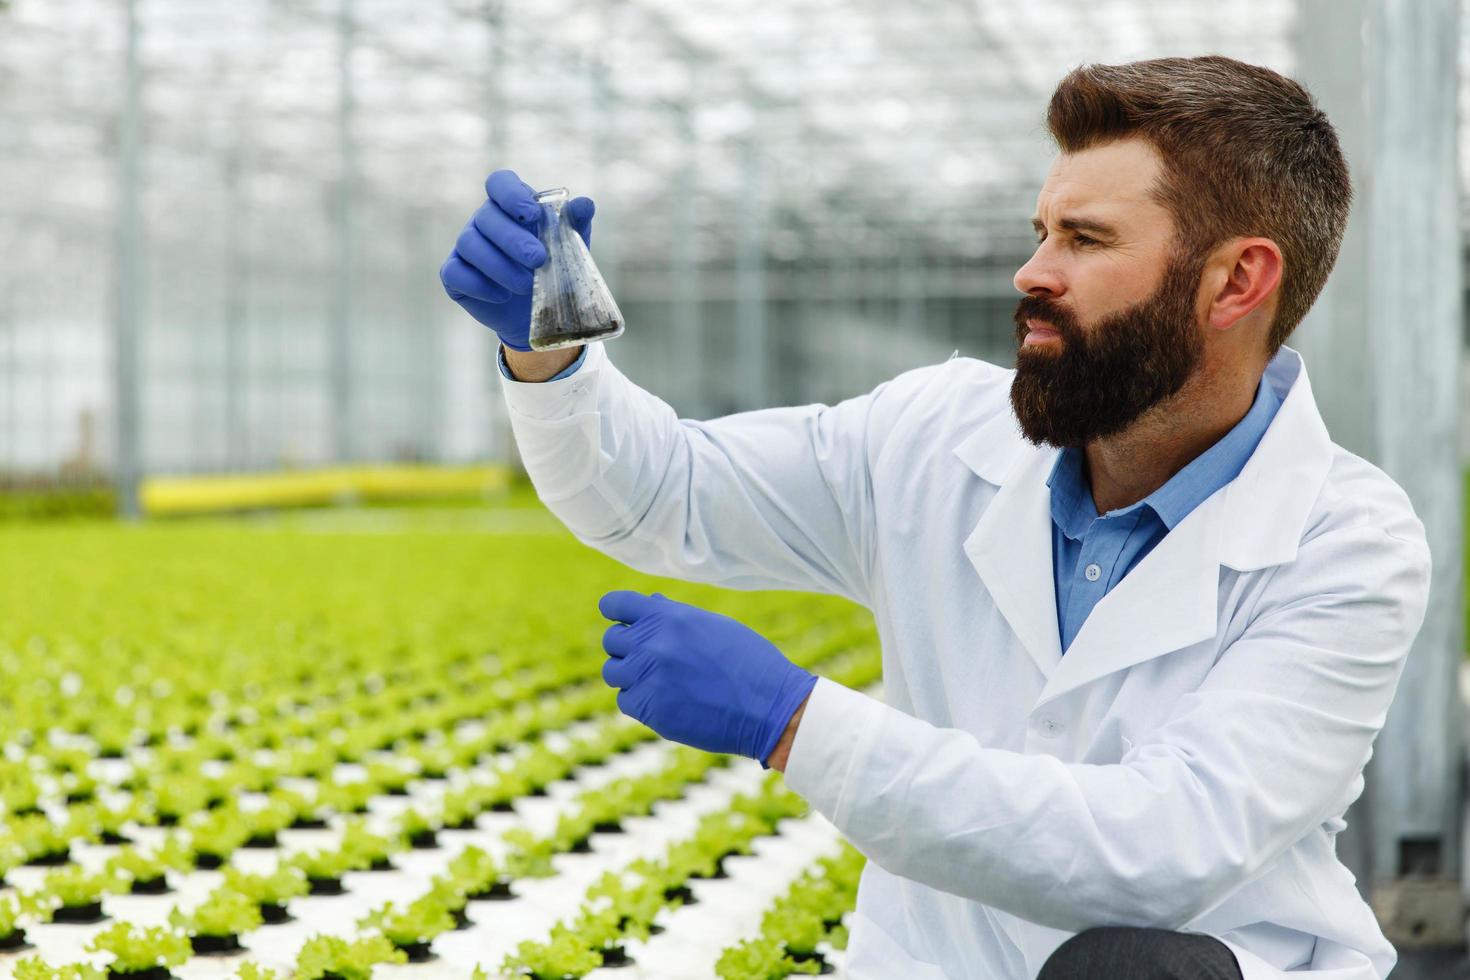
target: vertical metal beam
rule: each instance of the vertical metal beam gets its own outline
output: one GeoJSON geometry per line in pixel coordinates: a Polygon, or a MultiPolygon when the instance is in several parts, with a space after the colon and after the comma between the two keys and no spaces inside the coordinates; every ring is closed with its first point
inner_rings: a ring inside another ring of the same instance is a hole
{"type": "Polygon", "coordinates": [[[356,161],[356,148],[353,129],[354,99],[352,63],[354,40],[354,0],[339,0],[338,16],[339,94],[337,122],[339,153],[339,172],[335,187],[333,216],[335,235],[333,263],[333,289],[328,342],[332,444],[331,451],[336,460],[345,461],[355,459],[356,443],[352,414],[353,400],[351,350],[353,265],[354,238],[352,214],[356,161]]]}
{"type": "Polygon", "coordinates": [[[137,0],[124,0],[125,33],[124,88],[118,136],[118,204],[115,235],[115,267],[116,273],[113,335],[115,440],[114,483],[119,517],[133,521],[140,516],[138,485],[141,473],[140,456],[138,350],[142,301],[142,236],[139,197],[141,141],[140,70],[138,59],[140,27],[137,14],[137,0]]]}
{"type": "Polygon", "coordinates": [[[767,299],[765,285],[765,181],[762,152],[753,134],[742,140],[743,205],[740,214],[737,253],[736,344],[737,376],[740,384],[735,398],[746,408],[759,408],[768,406],[767,299]]]}
{"type": "Polygon", "coordinates": [[[241,121],[236,143],[229,149],[225,163],[226,202],[224,228],[224,276],[223,357],[224,429],[226,441],[226,468],[237,471],[245,470],[246,464],[244,402],[246,333],[248,326],[246,307],[247,285],[251,252],[248,246],[249,198],[242,188],[243,145],[247,128],[242,110],[236,114],[241,121]]]}
{"type": "Polygon", "coordinates": [[[680,413],[688,417],[705,418],[709,411],[704,372],[705,364],[698,244],[699,213],[698,166],[699,145],[691,115],[695,103],[692,97],[675,119],[684,156],[675,176],[676,185],[670,199],[673,233],[671,237],[672,313],[672,351],[678,356],[671,361],[675,377],[683,379],[683,403],[680,413]]]}
{"type": "Polygon", "coordinates": [[[1348,819],[1362,824],[1353,857],[1360,882],[1369,877],[1376,892],[1401,875],[1459,876],[1462,738],[1457,678],[1464,655],[1462,487],[1458,456],[1460,355],[1463,308],[1457,165],[1458,0],[1299,0],[1299,24],[1312,36],[1299,39],[1300,73],[1338,129],[1352,168],[1357,199],[1341,254],[1323,296],[1291,341],[1307,360],[1317,398],[1335,441],[1378,464],[1406,490],[1427,531],[1434,559],[1430,606],[1368,770],[1367,791],[1348,819]]]}

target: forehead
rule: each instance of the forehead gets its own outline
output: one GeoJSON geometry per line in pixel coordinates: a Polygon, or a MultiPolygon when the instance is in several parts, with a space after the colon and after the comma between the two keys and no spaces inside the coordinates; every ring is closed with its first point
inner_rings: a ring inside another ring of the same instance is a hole
{"type": "Polygon", "coordinates": [[[1167,225],[1171,222],[1164,208],[1149,197],[1149,191],[1162,171],[1162,162],[1150,144],[1134,138],[1091,148],[1072,154],[1060,154],[1052,163],[1037,200],[1036,216],[1051,224],[1078,211],[1123,228],[1167,225]]]}

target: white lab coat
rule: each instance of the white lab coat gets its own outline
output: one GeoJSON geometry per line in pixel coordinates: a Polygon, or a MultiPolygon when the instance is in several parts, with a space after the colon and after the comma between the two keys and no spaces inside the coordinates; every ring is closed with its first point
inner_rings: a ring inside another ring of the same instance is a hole
{"type": "Polygon", "coordinates": [[[867,855],[846,963],[852,978],[1031,978],[1070,934],[1103,924],[1151,926],[1214,935],[1232,947],[1248,980],[1307,970],[1318,980],[1383,979],[1397,959],[1333,849],[1426,608],[1431,562],[1423,528],[1403,491],[1379,469],[1330,442],[1298,353],[1283,347],[1266,372],[1284,403],[1241,474],[1191,512],[1092,611],[1065,657],[1060,656],[1047,478],[1058,451],[1025,442],[1008,404],[1012,370],[963,357],[909,372],[843,403],[759,410],[705,422],[684,420],[617,370],[597,342],[576,374],[552,383],[504,385],[518,447],[540,497],[580,540],[642,571],[743,589],[785,588],[840,593],[872,609],[882,645],[886,704],[823,679],[814,690],[789,757],[786,780],[867,855]]]}

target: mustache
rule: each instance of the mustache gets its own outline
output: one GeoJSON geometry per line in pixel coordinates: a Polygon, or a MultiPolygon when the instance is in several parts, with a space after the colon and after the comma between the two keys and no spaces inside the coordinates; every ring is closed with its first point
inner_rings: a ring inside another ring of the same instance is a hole
{"type": "Polygon", "coordinates": [[[1026,320],[1034,320],[1047,325],[1058,332],[1064,340],[1070,339],[1076,330],[1075,320],[1068,311],[1043,297],[1029,296],[1019,302],[1014,316],[1018,343],[1023,341],[1028,330],[1026,320]]]}

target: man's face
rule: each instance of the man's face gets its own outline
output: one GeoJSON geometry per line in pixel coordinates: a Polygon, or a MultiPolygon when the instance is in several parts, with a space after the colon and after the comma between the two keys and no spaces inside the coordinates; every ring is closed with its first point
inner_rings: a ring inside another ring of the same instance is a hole
{"type": "Polygon", "coordinates": [[[1201,365],[1205,343],[1195,302],[1204,261],[1173,254],[1174,223],[1166,210],[1146,196],[1162,165],[1151,146],[1136,139],[1057,157],[1039,194],[1035,225],[1040,244],[1032,257],[1015,275],[1015,286],[1027,295],[1018,304],[1015,316],[1019,349],[1010,400],[1025,437],[1036,444],[1077,447],[1120,432],[1153,407],[1180,390],[1201,365]],[[1028,320],[1054,334],[1034,334],[1028,320]]]}

